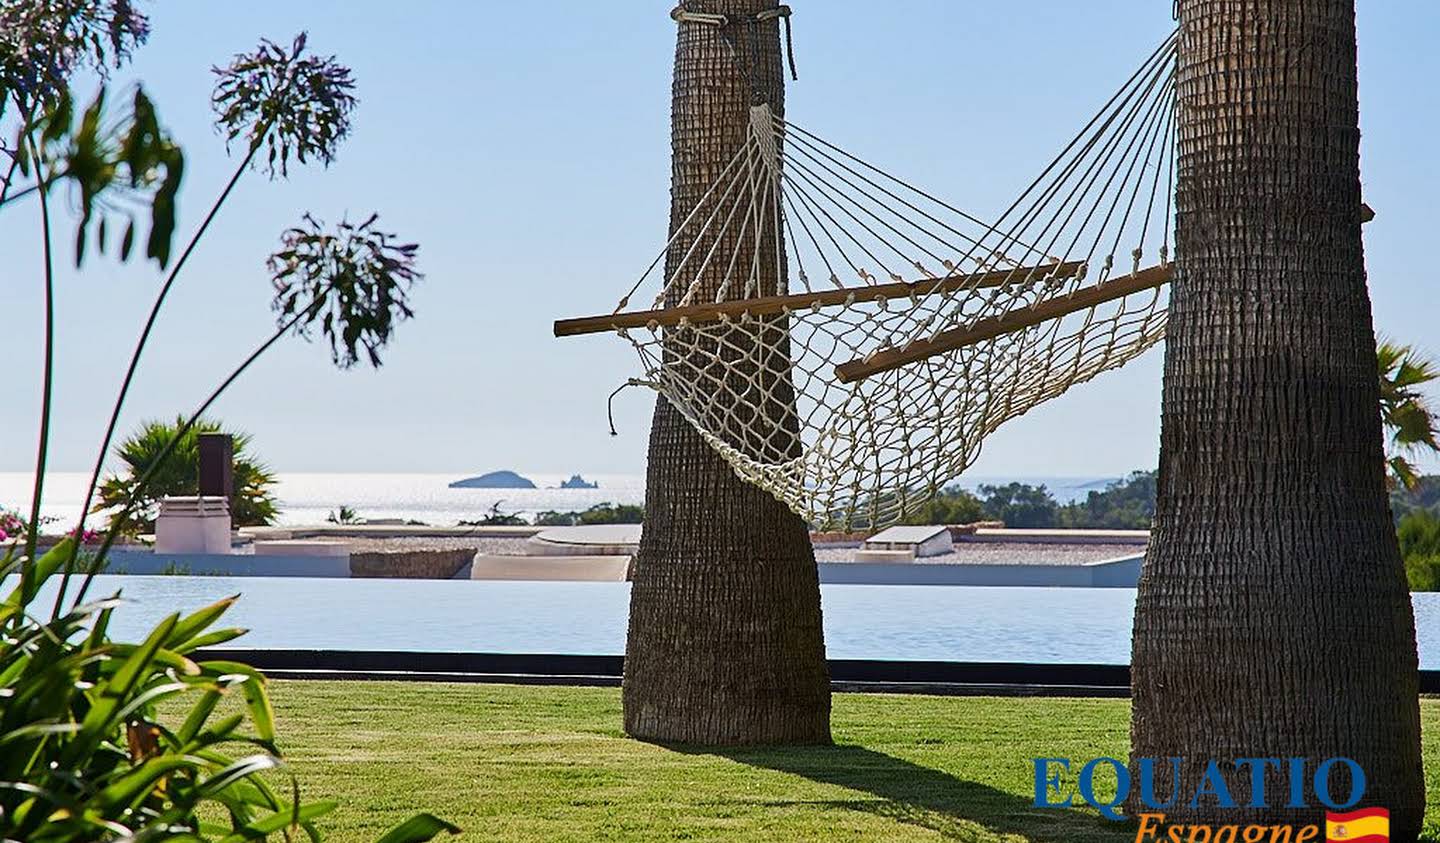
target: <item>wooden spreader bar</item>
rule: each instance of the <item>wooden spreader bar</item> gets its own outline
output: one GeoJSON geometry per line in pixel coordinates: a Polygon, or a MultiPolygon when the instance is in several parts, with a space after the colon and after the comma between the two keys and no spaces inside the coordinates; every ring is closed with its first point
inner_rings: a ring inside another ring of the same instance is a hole
{"type": "Polygon", "coordinates": [[[725,316],[738,318],[747,313],[752,317],[774,315],[785,311],[844,305],[852,301],[865,302],[958,291],[970,287],[993,287],[1035,279],[1071,278],[1081,271],[1083,261],[1071,261],[919,280],[806,292],[786,295],[750,298],[645,311],[636,311],[554,321],[554,334],[558,337],[604,332],[624,328],[642,328],[654,323],[662,328],[677,325],[683,320],[694,322],[715,322],[725,316]]]}
{"type": "Polygon", "coordinates": [[[849,383],[948,351],[971,345],[1132,294],[1163,285],[1172,279],[1172,266],[1167,264],[1146,268],[1131,275],[1112,279],[1103,284],[1083,288],[1069,295],[1045,301],[1033,306],[1016,309],[1002,315],[979,320],[971,326],[943,331],[929,339],[915,341],[902,348],[884,349],[864,358],[854,360],[835,366],[836,377],[842,382],[849,383]]]}

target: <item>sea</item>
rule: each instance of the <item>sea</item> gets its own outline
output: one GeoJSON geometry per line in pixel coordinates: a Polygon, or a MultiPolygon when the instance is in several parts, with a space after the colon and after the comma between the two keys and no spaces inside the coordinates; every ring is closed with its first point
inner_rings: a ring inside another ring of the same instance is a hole
{"type": "MultiPolygon", "coordinates": [[[[450,488],[451,482],[491,471],[445,473],[279,473],[275,493],[280,505],[279,525],[319,524],[343,505],[366,519],[402,519],[437,526],[452,526],[461,521],[476,521],[494,513],[515,515],[528,519],[543,511],[581,511],[599,504],[644,504],[645,482],[642,474],[583,474],[584,480],[598,484],[595,489],[570,489],[558,488],[571,474],[517,471],[535,484],[535,489],[480,489],[450,488]]],[[[78,472],[51,472],[47,474],[41,514],[60,524],[75,524],[83,505],[89,474],[78,472]]],[[[957,484],[973,491],[980,485],[1018,482],[1046,486],[1061,504],[1082,499],[1091,491],[1102,489],[1117,477],[966,477],[957,484]]],[[[34,474],[0,471],[0,507],[28,513],[34,474]]]]}

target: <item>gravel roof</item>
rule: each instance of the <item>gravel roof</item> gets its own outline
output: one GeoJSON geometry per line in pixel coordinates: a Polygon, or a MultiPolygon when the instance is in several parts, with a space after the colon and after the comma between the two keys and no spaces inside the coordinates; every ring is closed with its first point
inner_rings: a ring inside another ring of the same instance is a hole
{"type": "MultiPolygon", "coordinates": [[[[1081,564],[1143,554],[1144,548],[1133,544],[1119,544],[1031,542],[957,542],[952,553],[916,559],[917,564],[1081,564]]],[[[346,539],[353,552],[404,551],[427,549],[472,549],[489,554],[522,554],[526,539],[478,536],[469,538],[449,537],[404,537],[369,539],[346,539]]],[[[816,548],[817,561],[833,563],[854,563],[858,545],[821,545],[816,548]]]]}
{"type": "MultiPolygon", "coordinates": [[[[915,559],[917,564],[976,564],[980,565],[1051,564],[1082,564],[1143,554],[1145,548],[1132,544],[1080,544],[1001,542],[957,542],[952,553],[915,559]]],[[[824,562],[855,562],[856,547],[816,547],[817,560],[824,562]]]]}

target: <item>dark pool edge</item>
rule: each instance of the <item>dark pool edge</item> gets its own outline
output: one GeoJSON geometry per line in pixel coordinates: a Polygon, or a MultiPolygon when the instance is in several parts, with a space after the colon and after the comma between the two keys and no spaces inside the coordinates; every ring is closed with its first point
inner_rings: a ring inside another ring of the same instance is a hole
{"type": "MultiPolygon", "coordinates": [[[[624,657],[615,655],[536,654],[219,648],[195,653],[199,659],[224,659],[248,664],[277,679],[391,680],[615,687],[621,683],[624,657]]],[[[965,662],[849,659],[828,660],[833,686],[836,691],[957,695],[1125,697],[1129,695],[1129,666],[1108,664],[965,662]]],[[[1421,670],[1420,693],[1440,695],[1440,671],[1421,670]]]]}

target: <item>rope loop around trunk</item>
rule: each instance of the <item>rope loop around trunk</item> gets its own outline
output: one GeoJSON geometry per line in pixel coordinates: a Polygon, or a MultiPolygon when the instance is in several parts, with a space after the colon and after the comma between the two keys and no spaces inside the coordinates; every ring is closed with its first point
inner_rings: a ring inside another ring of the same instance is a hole
{"type": "Polygon", "coordinates": [[[785,4],[747,16],[728,16],[723,14],[689,10],[682,4],[671,10],[670,17],[678,23],[693,23],[717,28],[725,40],[732,57],[747,75],[757,105],[764,102],[753,67],[748,64],[741,63],[734,30],[738,26],[744,25],[745,35],[753,48],[758,41],[760,24],[777,19],[783,23],[787,63],[792,80],[798,80],[793,47],[793,37],[790,19],[793,11],[785,4]]]}

